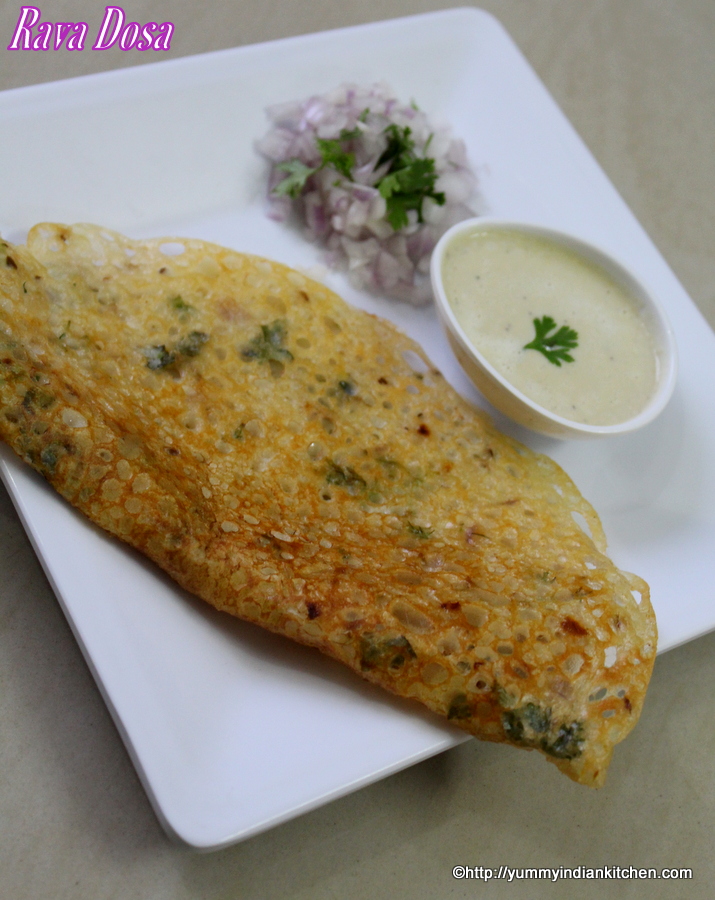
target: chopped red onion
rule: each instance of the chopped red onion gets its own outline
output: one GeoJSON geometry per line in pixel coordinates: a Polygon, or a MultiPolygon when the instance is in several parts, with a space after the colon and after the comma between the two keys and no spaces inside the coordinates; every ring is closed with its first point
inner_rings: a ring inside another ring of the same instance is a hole
{"type": "Polygon", "coordinates": [[[432,298],[428,275],[430,254],[442,234],[453,224],[474,214],[472,207],[477,181],[468,164],[465,143],[452,137],[449,128],[432,126],[423,112],[411,105],[403,106],[384,83],[367,88],[345,83],[327,94],[273,106],[266,111],[273,128],[255,145],[258,152],[272,164],[268,182],[269,216],[284,222],[292,206],[304,226],[306,238],[324,245],[327,265],[347,271],[350,282],[359,288],[418,305],[429,303],[432,298]],[[388,126],[409,127],[415,155],[434,159],[435,190],[444,195],[444,204],[426,195],[419,210],[408,209],[406,226],[396,231],[388,219],[388,203],[376,186],[390,169],[390,162],[378,163],[389,142],[385,130],[388,126]],[[330,165],[323,166],[319,140],[341,140],[354,156],[349,179],[330,165]],[[303,189],[296,198],[274,192],[288,175],[281,165],[296,160],[315,172],[307,176],[303,189]],[[357,136],[345,139],[345,132],[357,132],[357,136]]]}

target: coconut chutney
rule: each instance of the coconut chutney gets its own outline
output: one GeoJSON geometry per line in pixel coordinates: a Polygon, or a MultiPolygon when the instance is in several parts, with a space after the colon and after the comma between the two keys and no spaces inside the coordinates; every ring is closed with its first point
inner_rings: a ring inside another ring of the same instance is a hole
{"type": "Polygon", "coordinates": [[[475,228],[457,235],[444,251],[442,277],[446,297],[466,337],[499,374],[532,401],[567,420],[590,425],[615,425],[634,417],[647,405],[656,388],[658,366],[655,342],[639,300],[607,270],[569,247],[541,236],[507,228],[475,228]],[[556,331],[565,325],[577,334],[576,345],[556,362],[539,350],[525,347],[535,341],[535,320],[553,319],[556,331]]]}

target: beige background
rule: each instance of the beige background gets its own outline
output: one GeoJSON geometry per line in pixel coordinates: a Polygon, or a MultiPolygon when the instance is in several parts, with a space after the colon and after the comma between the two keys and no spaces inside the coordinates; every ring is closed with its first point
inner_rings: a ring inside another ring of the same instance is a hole
{"type": "MultiPolygon", "coordinates": [[[[0,900],[140,898],[190,900],[349,898],[354,897],[479,898],[711,898],[715,889],[715,634],[659,657],[642,721],[631,738],[618,749],[607,786],[598,794],[576,786],[531,754],[471,742],[229,850],[203,856],[172,846],[160,829],[111,720],[4,490],[0,487],[0,900]],[[619,865],[693,867],[692,882],[484,883],[452,880],[455,864],[527,866],[619,865]]],[[[502,21],[713,326],[715,311],[715,3],[710,0],[486,0],[480,4],[502,21]]],[[[183,0],[129,0],[123,5],[131,19],[175,22],[172,57],[457,5],[426,0],[338,0],[247,0],[199,5],[183,0]]],[[[0,49],[0,90],[146,61],[136,51],[14,53],[0,49]]],[[[105,2],[36,0],[47,20],[88,22],[94,34],[102,18],[105,2]]],[[[21,3],[0,0],[0,48],[10,42],[21,3]]]]}

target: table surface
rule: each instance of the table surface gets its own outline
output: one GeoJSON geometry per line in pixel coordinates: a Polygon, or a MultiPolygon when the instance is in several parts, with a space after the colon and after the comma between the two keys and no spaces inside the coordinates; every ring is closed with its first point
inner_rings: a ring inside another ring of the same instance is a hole
{"type": "MultiPolygon", "coordinates": [[[[159,826],[113,724],[4,489],[0,486],[0,813],[0,900],[139,898],[186,900],[383,897],[400,892],[415,898],[546,897],[711,898],[715,867],[712,840],[715,824],[715,633],[659,657],[644,712],[635,733],[617,749],[605,789],[593,793],[568,781],[534,754],[472,741],[230,849],[202,856],[171,844],[159,826]],[[692,868],[694,878],[686,885],[664,880],[505,883],[480,884],[451,877],[454,865],[528,867],[622,866],[692,868]]],[[[711,324],[715,327],[715,54],[715,4],[710,0],[580,0],[485,0],[481,5],[501,20],[711,324]]],[[[247,0],[199,5],[182,0],[135,0],[125,9],[130,20],[175,23],[171,49],[162,59],[453,6],[428,0],[365,0],[357,4],[324,0],[247,0]]],[[[0,90],[145,62],[145,54],[118,50],[7,52],[22,4],[0,1],[0,90]]],[[[76,0],[53,0],[48,20],[89,22],[90,34],[98,30],[105,4],[76,0]]]]}

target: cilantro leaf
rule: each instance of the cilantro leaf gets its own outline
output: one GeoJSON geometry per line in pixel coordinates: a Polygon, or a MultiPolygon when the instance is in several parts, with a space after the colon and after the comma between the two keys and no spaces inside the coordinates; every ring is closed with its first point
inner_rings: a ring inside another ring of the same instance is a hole
{"type": "Polygon", "coordinates": [[[388,144],[376,164],[376,169],[389,162],[388,172],[375,184],[387,202],[386,219],[396,232],[409,224],[408,210],[416,210],[418,214],[418,221],[422,222],[422,204],[425,197],[430,197],[442,206],[446,199],[444,194],[434,190],[437,178],[434,159],[416,156],[414,152],[415,147],[409,126],[401,128],[393,124],[384,129],[388,144]]]}
{"type": "Polygon", "coordinates": [[[383,180],[394,179],[393,184],[397,186],[397,191],[391,186],[390,194],[397,192],[404,193],[418,193],[427,194],[433,191],[437,176],[434,167],[434,159],[416,158],[402,168],[394,171],[383,180]]]}
{"type": "Polygon", "coordinates": [[[434,191],[437,175],[434,169],[434,159],[414,158],[402,167],[385,175],[377,185],[380,193],[387,201],[387,209],[386,218],[396,231],[408,224],[407,210],[413,209],[418,212],[418,220],[422,221],[421,209],[424,198],[428,196],[432,198],[440,205],[445,204],[445,194],[434,191]]]}
{"type": "Polygon", "coordinates": [[[308,178],[319,169],[306,166],[299,158],[295,158],[278,164],[277,168],[281,171],[288,173],[286,178],[281,181],[272,191],[278,196],[286,195],[296,200],[305,187],[308,178]]]}
{"type": "Polygon", "coordinates": [[[533,349],[540,352],[553,364],[560,367],[562,362],[574,362],[573,358],[568,351],[578,347],[578,333],[568,326],[564,325],[557,329],[556,321],[550,316],[545,316],[540,319],[536,318],[533,322],[536,334],[534,339],[529,343],[525,345],[523,349],[533,349]]]}
{"type": "Polygon", "coordinates": [[[401,129],[394,123],[385,128],[383,133],[387,136],[387,146],[378,160],[375,170],[387,162],[391,162],[390,171],[404,166],[413,158],[414,142],[411,136],[411,129],[407,126],[401,129]]]}
{"type": "Polygon", "coordinates": [[[352,169],[355,163],[355,158],[353,153],[346,152],[341,145],[343,141],[351,139],[354,136],[349,132],[343,131],[338,139],[317,139],[317,144],[321,154],[322,160],[321,168],[327,166],[331,166],[340,174],[346,178],[350,179],[352,174],[352,169]],[[343,138],[343,134],[348,136],[343,138]]]}
{"type": "Polygon", "coordinates": [[[414,536],[422,540],[428,540],[434,532],[434,530],[415,525],[412,523],[407,523],[407,531],[414,536]]]}
{"type": "Polygon", "coordinates": [[[305,188],[309,177],[329,165],[346,178],[350,180],[355,162],[354,154],[344,150],[342,146],[344,142],[356,139],[360,134],[359,128],[348,131],[344,128],[337,139],[316,139],[316,143],[321,155],[321,162],[319,166],[309,167],[297,157],[277,165],[277,169],[287,173],[287,177],[277,184],[272,193],[279,196],[286,195],[296,200],[305,188]]]}
{"type": "Polygon", "coordinates": [[[356,128],[350,130],[346,129],[342,129],[339,135],[339,140],[342,141],[354,140],[360,137],[362,133],[358,127],[354,127],[356,128]]]}
{"type": "Polygon", "coordinates": [[[411,204],[409,199],[399,195],[394,195],[387,198],[386,219],[396,232],[409,225],[408,210],[415,207],[411,204]]]}
{"type": "Polygon", "coordinates": [[[356,493],[362,490],[367,486],[365,481],[353,468],[340,466],[330,459],[327,462],[327,470],[325,479],[328,484],[337,485],[343,487],[351,492],[356,493]]]}
{"type": "Polygon", "coordinates": [[[293,361],[293,355],[284,345],[287,335],[287,326],[285,320],[278,319],[267,325],[261,325],[260,331],[241,351],[242,359],[275,362],[293,361]]]}

